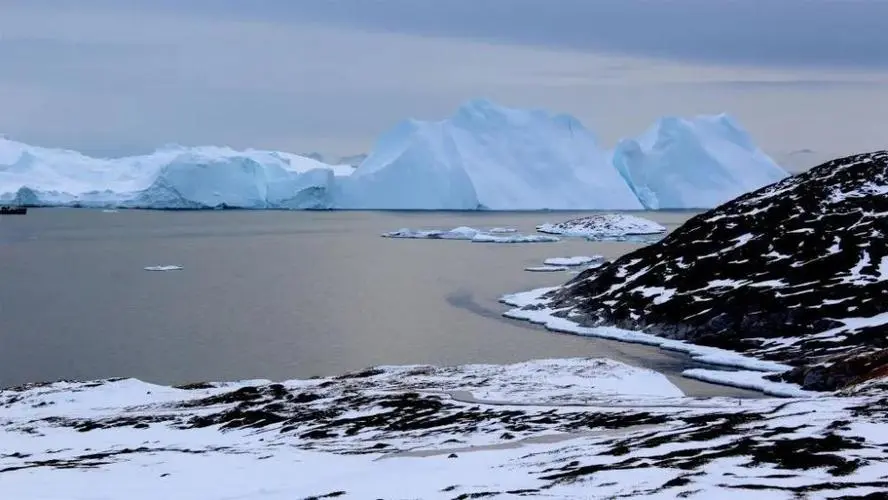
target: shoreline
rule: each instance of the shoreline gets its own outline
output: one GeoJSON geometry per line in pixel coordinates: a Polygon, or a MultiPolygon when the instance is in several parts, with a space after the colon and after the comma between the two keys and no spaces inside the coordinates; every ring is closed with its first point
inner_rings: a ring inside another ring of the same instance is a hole
{"type": "Polygon", "coordinates": [[[749,357],[733,351],[697,345],[640,332],[604,326],[596,327],[583,327],[572,321],[554,315],[552,310],[547,307],[548,301],[542,297],[560,286],[539,288],[501,296],[500,302],[514,308],[502,313],[504,317],[539,325],[550,331],[571,335],[604,339],[630,344],[640,344],[687,355],[690,359],[719,369],[685,369],[680,376],[712,384],[759,392],[767,396],[781,398],[817,397],[820,393],[804,390],[794,384],[765,380],[765,375],[791,370],[789,365],[749,357]]]}

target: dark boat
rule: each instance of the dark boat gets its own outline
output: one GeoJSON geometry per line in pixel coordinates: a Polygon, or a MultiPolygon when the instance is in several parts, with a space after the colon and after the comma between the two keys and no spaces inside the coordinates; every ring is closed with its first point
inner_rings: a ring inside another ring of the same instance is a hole
{"type": "Polygon", "coordinates": [[[23,215],[27,214],[27,207],[11,206],[0,206],[0,215],[23,215]]]}

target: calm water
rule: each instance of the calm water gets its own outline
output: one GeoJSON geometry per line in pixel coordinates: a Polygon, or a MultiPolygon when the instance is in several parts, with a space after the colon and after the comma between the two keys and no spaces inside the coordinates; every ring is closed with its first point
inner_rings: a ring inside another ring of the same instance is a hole
{"type": "MultiPolygon", "coordinates": [[[[613,258],[631,249],[631,244],[570,241],[549,244],[495,245],[453,241],[391,240],[377,235],[401,227],[512,226],[530,232],[537,223],[561,220],[570,214],[510,213],[240,212],[181,212],[57,210],[46,209],[0,219],[0,386],[63,378],[87,379],[126,375],[161,383],[252,378],[286,379],[333,374],[377,364],[511,362],[535,358],[598,355],[658,369],[672,375],[689,364],[685,357],[641,346],[549,333],[539,328],[499,317],[504,308],[495,300],[504,293],[557,284],[571,277],[565,273],[527,273],[522,269],[547,257],[600,253],[613,258]],[[146,272],[145,265],[184,265],[182,272],[146,272]]],[[[675,378],[689,394],[744,393],[675,378]]],[[[647,216],[673,227],[691,214],[655,213],[647,216]]]]}

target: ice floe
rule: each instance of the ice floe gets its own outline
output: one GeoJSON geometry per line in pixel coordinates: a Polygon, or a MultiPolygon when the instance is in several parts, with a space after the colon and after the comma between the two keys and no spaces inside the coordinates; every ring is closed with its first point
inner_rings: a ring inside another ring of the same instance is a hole
{"type": "Polygon", "coordinates": [[[548,258],[544,260],[544,264],[552,266],[566,266],[570,267],[596,263],[600,264],[606,260],[604,256],[596,255],[594,256],[582,256],[558,257],[548,258]]]}
{"type": "Polygon", "coordinates": [[[557,242],[560,240],[558,237],[539,235],[507,234],[490,234],[478,233],[472,240],[473,243],[544,243],[557,242]]]}
{"type": "Polygon", "coordinates": [[[595,240],[619,239],[643,236],[659,235],[666,232],[665,227],[653,221],[633,215],[620,213],[609,213],[605,214],[596,214],[580,217],[557,223],[545,223],[537,226],[537,231],[550,234],[555,234],[567,236],[584,237],[595,240]]]}
{"type": "Polygon", "coordinates": [[[385,233],[381,236],[389,238],[418,239],[438,239],[461,240],[472,240],[481,230],[469,227],[461,226],[456,228],[446,230],[430,229],[418,229],[402,228],[398,230],[385,233]]]}
{"type": "Polygon", "coordinates": [[[524,235],[511,228],[503,228],[479,229],[463,226],[451,229],[417,229],[405,228],[381,234],[384,237],[391,238],[414,239],[468,240],[477,243],[529,243],[556,242],[560,239],[554,236],[538,235],[524,235]]]}
{"type": "Polygon", "coordinates": [[[566,271],[571,268],[565,266],[545,265],[542,266],[536,266],[526,267],[524,271],[535,272],[557,272],[566,271]]]}
{"type": "Polygon", "coordinates": [[[167,271],[175,271],[184,269],[183,267],[178,265],[158,265],[154,266],[148,266],[144,267],[144,270],[149,271],[156,271],[160,272],[167,271]]]}

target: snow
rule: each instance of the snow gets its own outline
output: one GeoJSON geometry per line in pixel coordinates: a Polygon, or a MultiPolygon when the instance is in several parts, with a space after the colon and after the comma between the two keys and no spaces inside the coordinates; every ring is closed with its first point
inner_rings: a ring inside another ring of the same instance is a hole
{"type": "Polygon", "coordinates": [[[615,153],[601,148],[594,135],[575,118],[539,110],[511,109],[480,98],[463,104],[451,117],[440,121],[406,120],[381,136],[372,151],[356,168],[350,165],[332,165],[287,152],[208,146],[165,146],[150,154],[115,158],[91,158],[75,151],[37,147],[0,137],[0,203],[117,208],[199,209],[222,208],[275,209],[372,209],[493,210],[596,209],[619,210],[713,206],[729,195],[739,194],[785,174],[752,145],[748,137],[723,118],[700,117],[690,120],[668,119],[660,122],[647,140],[622,142],[615,153]]]}
{"type": "Polygon", "coordinates": [[[690,119],[671,117],[662,118],[639,138],[620,141],[613,154],[613,163],[647,209],[698,208],[714,207],[746,193],[784,179],[790,175],[753,144],[748,133],[729,115],[700,116],[690,119]]]}
{"type": "Polygon", "coordinates": [[[594,263],[600,263],[605,261],[605,257],[598,255],[593,256],[584,256],[558,257],[548,258],[544,260],[544,265],[557,266],[577,266],[594,263]]]}
{"type": "Polygon", "coordinates": [[[781,397],[811,397],[817,394],[813,392],[802,390],[795,384],[771,381],[763,378],[769,374],[760,371],[740,370],[741,371],[727,370],[697,369],[689,369],[681,372],[683,376],[707,382],[726,385],[741,388],[759,391],[772,396],[781,397]]]}
{"type": "Polygon", "coordinates": [[[144,267],[144,270],[149,271],[169,271],[182,270],[184,267],[177,265],[158,265],[156,266],[150,266],[144,267]]]}
{"type": "Polygon", "coordinates": [[[557,234],[567,236],[577,236],[595,240],[617,238],[638,235],[657,235],[665,232],[666,228],[656,222],[634,215],[617,213],[609,214],[596,214],[580,217],[557,223],[545,223],[537,226],[537,231],[550,234],[557,234]]]}
{"type": "Polygon", "coordinates": [[[877,396],[832,396],[780,399],[687,398],[661,374],[605,359],[533,360],[509,365],[385,366],[342,376],[308,380],[214,383],[186,390],[150,384],[133,379],[54,383],[0,390],[0,441],[0,480],[6,498],[91,500],[177,498],[201,500],[323,498],[420,498],[439,499],[526,496],[573,499],[640,498],[747,498],[753,486],[758,499],[790,499],[828,483],[830,496],[873,493],[885,470],[884,444],[888,431],[877,396]],[[839,475],[831,467],[810,464],[844,464],[839,475]]]}
{"type": "MultiPolygon", "coordinates": [[[[583,327],[567,318],[555,316],[553,310],[547,307],[548,299],[544,296],[558,288],[547,287],[503,296],[500,301],[515,308],[502,313],[507,317],[542,325],[555,332],[595,337],[659,347],[663,349],[685,353],[695,360],[704,363],[753,371],[770,372],[783,372],[789,370],[790,366],[784,364],[756,359],[731,351],[712,347],[696,345],[640,332],[613,327],[583,327]],[[528,306],[536,307],[523,309],[528,306]]],[[[648,292],[663,297],[669,297],[669,290],[663,289],[648,292]]]]}
{"type": "Polygon", "coordinates": [[[663,287],[639,287],[632,290],[633,291],[638,291],[643,297],[647,298],[654,297],[653,304],[662,304],[669,301],[675,294],[676,290],[663,287]]]}

